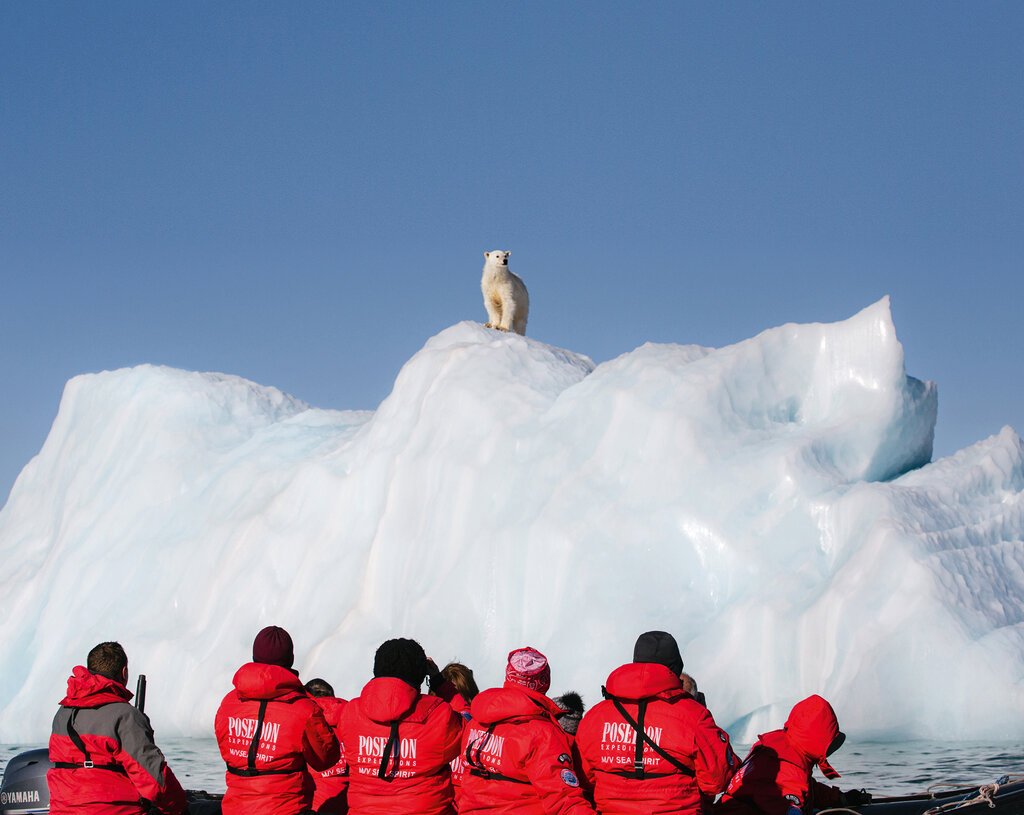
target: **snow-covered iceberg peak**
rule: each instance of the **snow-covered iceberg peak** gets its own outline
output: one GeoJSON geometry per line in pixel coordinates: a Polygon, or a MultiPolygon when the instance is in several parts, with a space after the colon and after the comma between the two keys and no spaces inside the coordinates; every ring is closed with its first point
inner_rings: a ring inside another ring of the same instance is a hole
{"type": "Polygon", "coordinates": [[[528,642],[550,655],[555,688],[577,687],[592,702],[609,670],[629,658],[636,634],[651,627],[674,631],[718,718],[742,737],[779,722],[788,704],[813,691],[831,697],[847,731],[942,736],[1013,734],[1024,722],[1019,595],[1022,591],[1021,444],[1012,430],[952,458],[929,465],[936,412],[936,388],[907,376],[886,298],[840,324],[785,325],[724,349],[650,343],[597,367],[584,356],[465,321],[434,336],[401,370],[392,392],[375,412],[317,411],[271,388],[228,377],[147,366],[72,379],[46,445],[22,473],[0,518],[0,646],[7,657],[0,681],[0,733],[40,740],[69,670],[98,640],[118,638],[151,681],[150,709],[162,731],[208,734],[217,703],[258,628],[274,622],[292,630],[303,676],[325,675],[343,695],[354,695],[367,679],[375,646],[390,636],[416,636],[437,659],[461,658],[486,682],[499,682],[506,652],[528,642]],[[947,689],[931,681],[955,661],[962,687],[983,687],[986,695],[950,712],[947,689]]]}

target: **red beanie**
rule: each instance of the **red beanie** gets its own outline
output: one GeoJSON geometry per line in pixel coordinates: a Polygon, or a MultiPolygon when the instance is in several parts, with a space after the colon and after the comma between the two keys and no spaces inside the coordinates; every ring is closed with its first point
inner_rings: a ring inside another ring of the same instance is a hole
{"type": "Polygon", "coordinates": [[[550,686],[550,667],[545,656],[534,648],[526,647],[509,652],[505,678],[505,685],[513,684],[531,689],[545,694],[550,686]]]}
{"type": "Polygon", "coordinates": [[[253,643],[253,662],[276,665],[286,668],[291,668],[294,662],[294,655],[292,639],[286,630],[277,626],[268,626],[261,630],[257,635],[253,643]]]}

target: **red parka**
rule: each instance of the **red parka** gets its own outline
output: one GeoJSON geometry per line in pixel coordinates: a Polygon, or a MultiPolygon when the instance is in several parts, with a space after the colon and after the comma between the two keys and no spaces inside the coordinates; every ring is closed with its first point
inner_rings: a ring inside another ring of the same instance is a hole
{"type": "Polygon", "coordinates": [[[687,769],[681,770],[662,756],[646,742],[642,743],[642,778],[635,768],[638,734],[609,698],[592,707],[584,716],[577,731],[576,742],[588,783],[593,787],[596,806],[603,815],[697,813],[702,810],[702,796],[708,803],[725,788],[738,764],[726,733],[718,727],[709,711],[685,692],[678,676],[665,666],[653,663],[629,663],[611,672],[606,684],[607,695],[616,698],[635,723],[641,724],[652,741],[687,769]],[[639,712],[642,705],[644,709],[642,723],[639,712]]]}
{"type": "MultiPolygon", "coordinates": [[[[313,808],[323,815],[344,815],[348,812],[347,795],[349,770],[344,753],[344,745],[341,744],[341,757],[336,765],[327,770],[313,774],[315,789],[313,808]]],[[[313,697],[315,702],[319,705],[329,726],[337,734],[341,715],[347,705],[347,700],[328,696],[326,697],[313,697]]]]}
{"type": "Polygon", "coordinates": [[[832,706],[822,697],[814,695],[798,703],[792,710],[784,728],[761,735],[753,747],[716,808],[716,815],[751,815],[757,813],[784,815],[794,808],[799,812],[809,812],[813,809],[839,805],[841,793],[839,788],[817,782],[811,776],[814,765],[818,764],[829,777],[839,777],[826,761],[827,750],[840,731],[832,706]]]}
{"type": "MultiPolygon", "coordinates": [[[[447,700],[452,707],[461,717],[463,721],[463,731],[471,719],[470,706],[462,695],[456,691],[450,683],[445,683],[438,695],[447,700]],[[444,692],[450,687],[449,693],[444,692]]],[[[453,787],[455,808],[458,812],[461,792],[461,784],[466,768],[465,761],[460,751],[450,763],[451,777],[453,787]]]]}
{"type": "Polygon", "coordinates": [[[351,700],[342,714],[338,730],[344,745],[350,770],[348,799],[350,815],[451,815],[453,800],[449,763],[458,752],[463,720],[447,702],[435,696],[427,696],[399,678],[380,677],[367,682],[358,698],[351,700]]]}
{"type": "Polygon", "coordinates": [[[319,771],[330,769],[340,758],[339,742],[328,725],[320,708],[306,692],[297,675],[289,669],[265,663],[247,663],[237,670],[233,680],[234,689],[225,696],[215,717],[215,733],[221,753],[228,767],[226,778],[227,791],[222,806],[224,815],[296,815],[312,806],[314,786],[308,767],[319,771]]]}
{"type": "Polygon", "coordinates": [[[555,719],[561,710],[544,695],[516,684],[506,682],[504,687],[486,690],[477,695],[471,705],[472,720],[467,724],[463,739],[462,754],[468,766],[461,783],[459,815],[486,813],[493,815],[580,815],[594,812],[583,796],[575,769],[569,740],[555,719]]]}
{"type": "Polygon", "coordinates": [[[150,801],[161,811],[170,815],[179,815],[188,809],[185,794],[156,745],[148,717],[128,702],[134,696],[123,684],[77,666],[67,684],[67,693],[55,718],[49,744],[49,758],[56,766],[47,772],[51,812],[55,814],[73,812],[88,815],[139,815],[150,811],[145,801],[150,801]],[[75,743],[78,738],[85,752],[75,743]]]}

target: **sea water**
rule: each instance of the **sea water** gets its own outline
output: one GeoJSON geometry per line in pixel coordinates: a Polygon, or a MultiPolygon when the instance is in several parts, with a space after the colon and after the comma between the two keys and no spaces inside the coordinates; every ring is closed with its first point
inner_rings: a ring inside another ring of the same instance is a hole
{"type": "MultiPolygon", "coordinates": [[[[1006,774],[1024,776],[1024,739],[1016,742],[945,742],[923,741],[889,742],[863,742],[849,741],[830,760],[843,777],[835,783],[844,789],[863,788],[876,795],[905,795],[925,792],[931,786],[943,784],[964,787],[989,783],[1006,774]]],[[[221,792],[225,789],[223,762],[213,739],[168,738],[159,739],[159,743],[179,780],[185,788],[221,792]]],[[[21,744],[17,745],[0,745],[0,772],[11,757],[19,753],[42,745],[21,744]]],[[[736,745],[736,751],[742,758],[746,753],[749,745],[736,745]]]]}

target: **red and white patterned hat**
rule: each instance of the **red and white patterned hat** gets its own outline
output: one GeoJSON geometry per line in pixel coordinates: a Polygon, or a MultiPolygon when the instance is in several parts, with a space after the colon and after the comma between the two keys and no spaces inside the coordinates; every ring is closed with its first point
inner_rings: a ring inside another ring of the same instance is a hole
{"type": "Polygon", "coordinates": [[[550,686],[550,667],[546,657],[534,648],[526,647],[509,652],[505,678],[505,685],[513,684],[528,688],[545,694],[550,686]]]}

